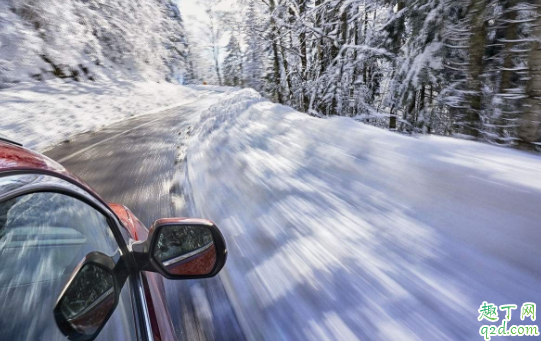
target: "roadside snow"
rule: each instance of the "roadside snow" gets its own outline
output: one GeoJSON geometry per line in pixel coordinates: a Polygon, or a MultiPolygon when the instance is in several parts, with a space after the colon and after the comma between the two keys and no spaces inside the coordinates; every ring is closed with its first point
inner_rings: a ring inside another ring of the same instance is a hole
{"type": "Polygon", "coordinates": [[[64,140],[75,134],[91,130],[95,130],[110,124],[136,115],[147,114],[159,111],[191,101],[197,98],[198,92],[189,88],[167,83],[159,83],[124,81],[100,82],[79,82],[67,83],[55,80],[39,83],[26,83],[0,90],[0,133],[22,143],[27,147],[39,150],[43,150],[64,140]]]}
{"type": "MultiPolygon", "coordinates": [[[[483,301],[499,304],[541,303],[541,157],[473,142],[441,137],[411,138],[388,132],[343,118],[317,119],[265,100],[252,90],[243,90],[225,95],[224,100],[210,108],[195,127],[187,154],[185,189],[192,215],[208,217],[216,222],[226,236],[230,254],[222,277],[247,336],[255,339],[278,340],[288,339],[303,340],[480,340],[479,327],[486,322],[478,322],[478,309],[483,301]]],[[[523,323],[515,310],[512,324],[523,323]]]]}

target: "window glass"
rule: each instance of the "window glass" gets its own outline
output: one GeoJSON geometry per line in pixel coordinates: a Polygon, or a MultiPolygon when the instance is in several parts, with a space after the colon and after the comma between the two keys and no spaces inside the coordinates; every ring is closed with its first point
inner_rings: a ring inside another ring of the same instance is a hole
{"type": "MultiPolygon", "coordinates": [[[[89,252],[98,251],[111,256],[119,252],[117,243],[108,224],[106,217],[84,202],[63,194],[53,193],[33,193],[5,201],[0,203],[0,308],[0,340],[50,340],[65,339],[57,328],[52,311],[57,298],[76,266],[89,252]]],[[[129,284],[127,282],[121,293],[119,306],[98,337],[101,340],[136,340],[129,284]]]]}

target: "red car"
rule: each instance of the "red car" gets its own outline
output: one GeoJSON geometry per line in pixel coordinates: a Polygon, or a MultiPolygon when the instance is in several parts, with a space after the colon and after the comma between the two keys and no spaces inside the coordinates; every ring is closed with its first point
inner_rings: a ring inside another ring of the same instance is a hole
{"type": "Polygon", "coordinates": [[[226,244],[218,228],[209,220],[180,218],[159,219],[149,230],[124,206],[106,203],[87,185],[57,163],[44,156],[26,149],[16,143],[0,138],[0,340],[55,340],[67,338],[71,340],[176,340],[164,299],[163,277],[180,280],[213,277],[224,267],[227,255],[226,244]]]}

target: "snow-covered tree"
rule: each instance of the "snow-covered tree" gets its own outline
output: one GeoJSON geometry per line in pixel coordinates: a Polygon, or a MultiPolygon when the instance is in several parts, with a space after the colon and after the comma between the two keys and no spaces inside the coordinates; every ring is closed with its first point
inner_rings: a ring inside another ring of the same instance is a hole
{"type": "Polygon", "coordinates": [[[247,86],[254,87],[276,101],[287,104],[315,116],[339,115],[352,117],[367,123],[408,133],[427,133],[452,135],[506,145],[517,145],[521,141],[531,146],[539,140],[538,95],[536,56],[538,51],[537,0],[250,0],[238,1],[245,6],[246,29],[245,70],[247,86]]]}
{"type": "Polygon", "coordinates": [[[243,86],[244,82],[243,77],[244,74],[243,59],[244,58],[241,47],[239,42],[235,36],[231,36],[228,44],[225,48],[226,56],[223,64],[224,76],[224,84],[230,86],[243,86]]]}
{"type": "Polygon", "coordinates": [[[534,0],[535,10],[535,21],[532,34],[532,42],[529,54],[528,64],[529,70],[526,92],[526,99],[520,119],[519,131],[520,147],[527,149],[539,148],[541,145],[541,40],[541,0],[534,0]]]}
{"type": "Polygon", "coordinates": [[[247,49],[245,53],[245,72],[244,76],[246,85],[260,92],[264,89],[264,74],[264,42],[261,36],[262,31],[264,26],[260,23],[260,17],[254,0],[249,0],[248,7],[246,13],[246,24],[245,29],[247,38],[247,49]]]}
{"type": "Polygon", "coordinates": [[[7,83],[32,79],[44,79],[55,77],[79,80],[103,77],[115,77],[118,72],[131,77],[141,77],[157,80],[163,79],[176,80],[184,67],[185,43],[181,17],[175,4],[168,0],[133,0],[128,2],[119,0],[7,0],[0,3],[0,82],[7,83]]]}

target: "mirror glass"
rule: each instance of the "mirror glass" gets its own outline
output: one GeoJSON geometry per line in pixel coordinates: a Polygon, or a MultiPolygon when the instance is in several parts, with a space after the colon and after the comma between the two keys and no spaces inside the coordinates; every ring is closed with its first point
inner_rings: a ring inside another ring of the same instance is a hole
{"type": "Polygon", "coordinates": [[[90,263],[83,266],[79,272],[78,272],[60,300],[57,307],[64,320],[75,330],[84,335],[93,335],[101,326],[106,320],[115,305],[115,299],[116,299],[113,274],[101,267],[94,264],[90,263]]]}
{"type": "Polygon", "coordinates": [[[207,226],[191,225],[172,225],[161,228],[157,237],[153,253],[154,258],[161,264],[165,271],[172,275],[181,275],[190,276],[205,275],[210,273],[214,267],[216,260],[216,252],[211,231],[207,226]]]}

